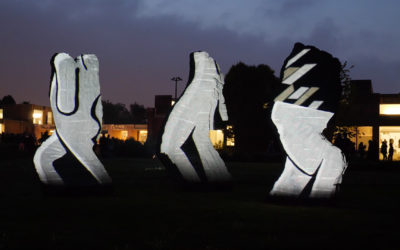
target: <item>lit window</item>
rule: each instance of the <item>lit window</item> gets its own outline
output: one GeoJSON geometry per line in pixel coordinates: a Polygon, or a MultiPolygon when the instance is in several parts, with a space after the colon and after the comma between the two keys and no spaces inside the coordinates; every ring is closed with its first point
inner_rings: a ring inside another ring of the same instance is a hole
{"type": "Polygon", "coordinates": [[[381,160],[385,159],[389,160],[398,161],[400,160],[400,127],[398,126],[380,126],[379,129],[379,159],[381,160]],[[382,149],[382,145],[383,147],[385,143],[386,145],[386,150],[382,149]],[[391,153],[390,151],[390,147],[393,147],[393,151],[391,153]]]}
{"type": "Polygon", "coordinates": [[[214,148],[219,149],[223,147],[224,138],[224,134],[222,130],[210,130],[209,135],[212,145],[213,143],[214,148]]]}
{"type": "Polygon", "coordinates": [[[126,140],[128,137],[128,131],[126,130],[122,130],[121,133],[121,140],[126,140]]]}
{"type": "Polygon", "coordinates": [[[235,139],[233,138],[227,138],[227,146],[233,146],[231,147],[235,146],[235,139]]]}
{"type": "Polygon", "coordinates": [[[143,144],[145,143],[147,139],[147,134],[149,133],[145,130],[140,130],[139,132],[139,136],[138,141],[143,144]]]}
{"type": "Polygon", "coordinates": [[[0,109],[0,119],[3,119],[3,109],[0,109]]]}
{"type": "Polygon", "coordinates": [[[53,124],[53,119],[52,112],[49,111],[47,114],[47,124],[53,124]]]}
{"type": "Polygon", "coordinates": [[[232,147],[235,146],[235,140],[233,132],[233,126],[229,125],[228,124],[226,128],[228,133],[227,134],[226,142],[226,146],[232,147]]]}
{"type": "Polygon", "coordinates": [[[400,104],[380,104],[380,114],[383,115],[400,115],[400,104]]]}
{"type": "Polygon", "coordinates": [[[0,133],[1,135],[4,131],[4,126],[1,122],[0,124],[0,133]]]}
{"type": "Polygon", "coordinates": [[[43,111],[41,110],[36,110],[36,108],[33,112],[33,124],[39,124],[39,125],[43,124],[42,117],[43,119],[43,111]]]}

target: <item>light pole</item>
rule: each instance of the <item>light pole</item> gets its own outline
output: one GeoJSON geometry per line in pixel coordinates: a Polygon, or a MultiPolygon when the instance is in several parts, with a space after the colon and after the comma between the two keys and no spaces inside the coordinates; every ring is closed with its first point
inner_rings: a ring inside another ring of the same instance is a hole
{"type": "Polygon", "coordinates": [[[178,81],[182,81],[182,79],[178,76],[171,78],[172,81],[175,81],[175,102],[177,99],[177,87],[178,81]]]}

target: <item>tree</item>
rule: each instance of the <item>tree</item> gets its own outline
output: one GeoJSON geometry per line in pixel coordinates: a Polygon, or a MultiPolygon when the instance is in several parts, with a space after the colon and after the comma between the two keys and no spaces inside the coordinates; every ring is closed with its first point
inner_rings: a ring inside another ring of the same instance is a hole
{"type": "Polygon", "coordinates": [[[103,122],[106,124],[127,124],[132,123],[132,119],[130,114],[128,110],[126,108],[124,104],[120,103],[114,104],[107,100],[106,101],[102,101],[103,109],[103,122]]]}
{"type": "Polygon", "coordinates": [[[275,136],[272,132],[274,128],[271,126],[269,104],[273,102],[273,98],[279,93],[282,88],[278,78],[274,75],[274,71],[267,65],[249,66],[241,62],[232,66],[225,78],[224,94],[229,118],[229,124],[233,125],[235,140],[235,151],[240,154],[266,153],[268,146],[275,136]]]}
{"type": "Polygon", "coordinates": [[[355,66],[353,65],[349,66],[347,65],[347,61],[345,61],[341,66],[340,79],[342,87],[342,93],[340,103],[346,105],[348,105],[350,100],[351,90],[351,83],[350,70],[355,66]]]}
{"type": "Polygon", "coordinates": [[[132,117],[132,119],[133,123],[138,124],[145,124],[146,122],[146,110],[144,106],[142,105],[140,105],[135,102],[135,103],[130,105],[130,114],[132,117]]]}
{"type": "Polygon", "coordinates": [[[11,95],[6,95],[6,97],[5,95],[1,101],[1,104],[4,105],[15,105],[16,103],[14,99],[11,95]]]}

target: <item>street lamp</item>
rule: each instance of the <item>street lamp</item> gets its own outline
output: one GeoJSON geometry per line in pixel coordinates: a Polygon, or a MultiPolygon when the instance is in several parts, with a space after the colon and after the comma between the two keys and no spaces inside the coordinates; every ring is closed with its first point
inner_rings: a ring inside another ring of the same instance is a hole
{"type": "Polygon", "coordinates": [[[175,82],[175,102],[177,99],[177,87],[178,81],[182,81],[182,79],[178,76],[174,77],[170,79],[175,82]]]}

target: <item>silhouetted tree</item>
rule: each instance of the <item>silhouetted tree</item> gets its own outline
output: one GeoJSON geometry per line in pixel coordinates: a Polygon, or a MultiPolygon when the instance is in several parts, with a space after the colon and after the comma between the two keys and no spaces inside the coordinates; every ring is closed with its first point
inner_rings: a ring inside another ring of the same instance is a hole
{"type": "Polygon", "coordinates": [[[342,94],[340,102],[342,104],[348,105],[350,100],[351,92],[351,83],[350,70],[355,66],[353,65],[349,66],[347,65],[347,61],[343,62],[345,63],[342,63],[340,75],[340,79],[342,87],[342,94]]]}
{"type": "Polygon", "coordinates": [[[102,101],[103,109],[103,122],[106,124],[126,124],[133,123],[130,113],[125,106],[125,105],[120,103],[114,104],[107,100],[106,101],[102,101]]]}
{"type": "Polygon", "coordinates": [[[4,105],[15,105],[16,103],[14,99],[11,95],[7,95],[3,97],[1,101],[1,104],[4,105]]]}
{"type": "Polygon", "coordinates": [[[229,118],[229,122],[233,127],[235,138],[235,149],[236,153],[243,154],[250,156],[255,153],[266,153],[269,145],[275,136],[273,127],[270,118],[270,107],[276,94],[280,92],[282,88],[278,78],[274,75],[274,71],[267,65],[249,66],[241,62],[232,66],[225,78],[224,94],[226,102],[229,118]]]}
{"type": "Polygon", "coordinates": [[[142,105],[140,105],[135,102],[135,103],[130,105],[130,114],[132,117],[132,119],[133,123],[138,124],[145,124],[146,122],[146,110],[144,106],[142,105]]]}

